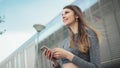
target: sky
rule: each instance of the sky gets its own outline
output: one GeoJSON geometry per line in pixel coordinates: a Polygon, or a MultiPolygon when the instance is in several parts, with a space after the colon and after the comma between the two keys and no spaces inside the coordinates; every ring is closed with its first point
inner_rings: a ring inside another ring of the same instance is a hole
{"type": "Polygon", "coordinates": [[[0,16],[4,17],[3,19],[5,22],[0,23],[0,31],[3,31],[5,29],[7,30],[1,35],[0,36],[0,62],[2,61],[13,52],[18,48],[26,41],[33,36],[36,32],[34,28],[33,27],[34,24],[40,24],[45,25],[50,21],[57,15],[61,12],[63,7],[66,5],[70,4],[71,3],[76,0],[0,0],[0,16]]]}

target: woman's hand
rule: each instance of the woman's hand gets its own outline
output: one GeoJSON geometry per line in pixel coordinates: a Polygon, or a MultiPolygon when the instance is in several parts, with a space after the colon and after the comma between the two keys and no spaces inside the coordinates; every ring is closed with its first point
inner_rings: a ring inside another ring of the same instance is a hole
{"type": "Polygon", "coordinates": [[[54,50],[53,48],[54,57],[58,59],[65,58],[71,61],[72,61],[72,60],[74,56],[71,52],[68,51],[61,48],[55,48],[54,50]]]}
{"type": "Polygon", "coordinates": [[[44,52],[44,56],[45,55],[47,59],[52,60],[56,59],[54,57],[53,59],[53,54],[52,50],[48,49],[47,48],[44,52]]]}
{"type": "Polygon", "coordinates": [[[54,57],[56,57],[58,59],[65,58],[66,56],[67,51],[61,48],[55,48],[53,49],[54,57]]]}
{"type": "Polygon", "coordinates": [[[48,49],[47,48],[44,52],[44,54],[46,57],[48,59],[52,61],[54,67],[58,66],[60,64],[56,61],[58,60],[53,56],[53,54],[52,50],[48,49]]]}

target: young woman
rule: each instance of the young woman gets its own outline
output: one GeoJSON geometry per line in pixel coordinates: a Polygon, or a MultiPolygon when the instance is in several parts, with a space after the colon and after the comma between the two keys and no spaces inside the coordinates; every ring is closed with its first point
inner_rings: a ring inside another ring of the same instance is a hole
{"type": "Polygon", "coordinates": [[[97,31],[89,25],[86,22],[83,17],[83,16],[82,12],[78,6],[74,5],[68,5],[63,8],[62,17],[64,23],[68,28],[70,32],[69,39],[65,39],[67,40],[64,42],[63,48],[55,48],[52,50],[46,50],[45,53],[44,53],[47,58],[53,61],[53,64],[55,68],[101,68],[100,62],[100,58],[99,43],[101,42],[101,38],[99,32],[97,31]],[[62,61],[62,65],[61,65],[55,60],[60,59],[62,61]]]}

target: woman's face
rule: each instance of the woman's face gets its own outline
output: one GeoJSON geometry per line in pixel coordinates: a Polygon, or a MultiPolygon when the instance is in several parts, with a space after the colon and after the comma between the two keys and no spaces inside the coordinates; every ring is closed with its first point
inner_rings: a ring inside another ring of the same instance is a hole
{"type": "Polygon", "coordinates": [[[63,9],[62,15],[62,19],[65,25],[69,26],[76,21],[75,19],[75,15],[73,11],[70,9],[64,8],[66,9],[63,9]]]}

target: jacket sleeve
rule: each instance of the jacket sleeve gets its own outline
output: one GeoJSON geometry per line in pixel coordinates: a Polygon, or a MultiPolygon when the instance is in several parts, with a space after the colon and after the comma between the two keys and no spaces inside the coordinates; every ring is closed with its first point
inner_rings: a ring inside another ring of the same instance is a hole
{"type": "Polygon", "coordinates": [[[75,55],[72,61],[72,63],[73,63],[79,67],[80,68],[101,68],[100,61],[100,56],[99,45],[98,40],[96,36],[93,36],[89,38],[90,42],[90,47],[89,51],[90,57],[90,62],[88,62],[75,55]]]}

